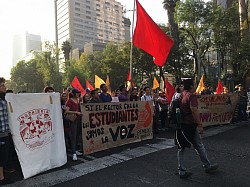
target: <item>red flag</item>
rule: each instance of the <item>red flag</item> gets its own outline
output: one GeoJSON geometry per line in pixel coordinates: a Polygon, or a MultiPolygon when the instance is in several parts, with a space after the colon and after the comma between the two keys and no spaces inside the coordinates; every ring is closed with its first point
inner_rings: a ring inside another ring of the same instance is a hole
{"type": "Polygon", "coordinates": [[[218,84],[216,90],[216,94],[221,94],[222,93],[224,89],[223,90],[223,86],[220,80],[218,80],[218,84]]]}
{"type": "Polygon", "coordinates": [[[129,71],[128,69],[127,81],[131,81],[130,69],[129,71]]]}
{"type": "Polygon", "coordinates": [[[131,80],[131,77],[130,70],[128,70],[127,81],[127,86],[132,86],[133,88],[135,84],[133,83],[135,82],[131,80]]]}
{"type": "Polygon", "coordinates": [[[71,84],[72,86],[73,87],[79,90],[79,92],[80,90],[82,95],[83,95],[87,94],[86,93],[80,82],[77,77],[78,76],[75,76],[71,84]]]}
{"type": "Polygon", "coordinates": [[[147,13],[138,1],[139,0],[136,0],[137,8],[137,21],[136,26],[133,37],[133,43],[134,45],[148,53],[154,57],[154,63],[159,66],[163,66],[165,63],[171,48],[172,47],[174,43],[161,29],[152,19],[147,13]]]}
{"type": "Polygon", "coordinates": [[[94,87],[90,84],[88,80],[86,80],[86,89],[87,87],[90,91],[94,90],[94,87]]]}
{"type": "Polygon", "coordinates": [[[176,91],[174,87],[169,83],[167,79],[165,80],[166,86],[166,96],[168,100],[168,102],[171,102],[172,98],[176,91]]]}

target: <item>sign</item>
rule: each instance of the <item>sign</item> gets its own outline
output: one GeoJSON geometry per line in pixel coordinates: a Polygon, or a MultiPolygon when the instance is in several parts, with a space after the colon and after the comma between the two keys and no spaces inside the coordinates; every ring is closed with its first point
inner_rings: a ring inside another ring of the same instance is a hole
{"type": "Polygon", "coordinates": [[[142,102],[140,101],[133,102],[106,103],[93,104],[82,104],[81,107],[83,115],[82,119],[83,123],[82,126],[83,144],[84,154],[90,154],[99,151],[131,143],[153,138],[152,130],[153,116],[153,101],[142,102]]]}
{"type": "Polygon", "coordinates": [[[234,94],[226,94],[206,95],[198,95],[198,108],[200,115],[200,119],[204,127],[207,126],[223,124],[226,124],[231,122],[236,106],[239,101],[239,97],[237,93],[232,93],[234,94]]]}
{"type": "Polygon", "coordinates": [[[64,165],[67,161],[66,149],[65,146],[63,126],[61,110],[60,97],[60,93],[42,93],[40,94],[7,94],[6,99],[8,104],[9,120],[10,128],[15,147],[22,170],[25,179],[33,176],[44,171],[64,165]]]}

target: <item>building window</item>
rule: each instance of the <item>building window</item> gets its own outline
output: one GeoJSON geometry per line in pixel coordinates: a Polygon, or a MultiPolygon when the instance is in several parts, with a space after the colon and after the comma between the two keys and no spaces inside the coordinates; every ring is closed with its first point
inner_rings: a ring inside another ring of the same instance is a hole
{"type": "Polygon", "coordinates": [[[96,16],[100,17],[101,15],[100,14],[96,14],[96,16]]]}
{"type": "Polygon", "coordinates": [[[75,2],[75,5],[80,6],[80,3],[79,2],[75,2]]]}
{"type": "Polygon", "coordinates": [[[86,8],[87,9],[91,9],[91,7],[87,5],[86,8]]]}
{"type": "Polygon", "coordinates": [[[80,11],[80,8],[75,8],[76,11],[80,11]]]}
{"type": "Polygon", "coordinates": [[[90,1],[88,0],[85,1],[87,2],[85,3],[90,4],[90,1]]]}
{"type": "Polygon", "coordinates": [[[86,11],[86,14],[91,14],[91,12],[90,11],[86,11]]]}
{"type": "Polygon", "coordinates": [[[91,17],[90,16],[86,16],[87,19],[91,19],[91,17]]]}
{"type": "Polygon", "coordinates": [[[79,13],[75,13],[75,16],[80,16],[80,14],[79,13]]]}

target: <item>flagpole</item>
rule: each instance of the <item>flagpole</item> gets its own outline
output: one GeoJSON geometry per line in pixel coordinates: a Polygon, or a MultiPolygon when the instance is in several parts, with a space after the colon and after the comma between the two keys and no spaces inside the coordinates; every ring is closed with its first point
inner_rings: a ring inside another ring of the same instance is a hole
{"type": "Polygon", "coordinates": [[[133,44],[133,37],[134,29],[133,31],[134,27],[134,22],[135,8],[136,0],[134,0],[134,6],[132,11],[133,11],[132,26],[132,32],[131,41],[130,56],[130,81],[132,81],[132,58],[133,44]]]}

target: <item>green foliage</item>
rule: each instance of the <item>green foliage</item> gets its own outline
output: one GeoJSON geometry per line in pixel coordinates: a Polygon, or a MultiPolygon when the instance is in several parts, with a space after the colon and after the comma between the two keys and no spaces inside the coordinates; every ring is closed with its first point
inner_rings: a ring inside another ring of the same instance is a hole
{"type": "Polygon", "coordinates": [[[11,89],[15,90],[15,92],[25,91],[28,92],[41,92],[43,89],[43,83],[42,76],[37,70],[37,61],[35,60],[31,60],[27,63],[23,61],[18,62],[16,66],[11,70],[11,83],[9,89],[11,89]]]}

